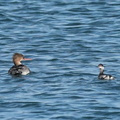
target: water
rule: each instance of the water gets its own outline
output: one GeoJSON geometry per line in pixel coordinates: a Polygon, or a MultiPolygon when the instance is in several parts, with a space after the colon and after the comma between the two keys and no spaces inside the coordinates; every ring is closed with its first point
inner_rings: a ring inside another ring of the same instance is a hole
{"type": "Polygon", "coordinates": [[[120,30],[119,26],[120,22],[120,0],[107,0],[109,1],[96,0],[92,1],[88,0],[51,0],[53,1],[45,0],[0,0],[0,48],[1,52],[0,57],[0,117],[1,120],[114,120],[119,120],[120,112],[120,63],[120,44],[119,40],[120,36],[120,30]],[[7,72],[13,64],[11,59],[14,52],[22,53],[27,57],[34,59],[32,61],[22,62],[32,70],[30,75],[18,77],[11,77],[7,72]],[[117,78],[114,80],[100,80],[97,78],[99,71],[97,66],[100,63],[104,64],[106,69],[106,73],[110,73],[117,78]]]}

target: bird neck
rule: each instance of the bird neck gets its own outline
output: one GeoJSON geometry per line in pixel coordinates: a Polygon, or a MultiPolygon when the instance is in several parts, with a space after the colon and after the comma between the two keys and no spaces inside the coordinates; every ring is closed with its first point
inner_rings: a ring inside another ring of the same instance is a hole
{"type": "Polygon", "coordinates": [[[104,69],[100,69],[100,74],[103,74],[104,73],[104,69]]]}
{"type": "Polygon", "coordinates": [[[14,65],[17,66],[22,64],[21,61],[17,60],[13,60],[14,65]]]}

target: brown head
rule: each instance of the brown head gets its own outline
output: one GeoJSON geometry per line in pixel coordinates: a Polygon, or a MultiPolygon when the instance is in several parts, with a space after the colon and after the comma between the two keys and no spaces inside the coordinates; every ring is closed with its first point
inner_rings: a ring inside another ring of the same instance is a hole
{"type": "Polygon", "coordinates": [[[23,55],[19,53],[15,53],[13,56],[13,63],[16,65],[20,65],[22,60],[30,60],[32,59],[26,58],[25,59],[23,55]]]}

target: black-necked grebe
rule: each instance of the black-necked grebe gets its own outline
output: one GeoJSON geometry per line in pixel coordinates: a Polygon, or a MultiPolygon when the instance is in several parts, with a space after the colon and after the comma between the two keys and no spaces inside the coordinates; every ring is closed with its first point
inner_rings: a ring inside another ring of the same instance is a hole
{"type": "Polygon", "coordinates": [[[13,60],[14,66],[13,66],[9,69],[8,73],[12,75],[28,75],[26,74],[30,73],[30,69],[26,66],[21,63],[21,61],[26,60],[32,60],[28,58],[24,58],[24,56],[22,54],[16,53],[13,55],[13,60]]]}
{"type": "Polygon", "coordinates": [[[100,72],[98,76],[99,79],[110,80],[115,78],[111,75],[104,74],[104,65],[103,64],[99,64],[98,67],[100,70],[100,72]]]}

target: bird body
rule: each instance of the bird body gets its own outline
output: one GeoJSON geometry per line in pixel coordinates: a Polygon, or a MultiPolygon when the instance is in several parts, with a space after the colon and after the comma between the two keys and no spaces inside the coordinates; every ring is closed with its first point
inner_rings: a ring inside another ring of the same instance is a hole
{"type": "Polygon", "coordinates": [[[30,73],[30,69],[26,66],[21,63],[21,61],[26,60],[30,60],[32,59],[24,58],[24,56],[22,54],[16,53],[13,55],[13,61],[14,65],[9,69],[8,73],[12,75],[28,75],[26,74],[30,73]]]}
{"type": "Polygon", "coordinates": [[[98,76],[99,79],[110,80],[114,79],[114,77],[112,75],[104,74],[104,68],[103,64],[99,64],[98,67],[100,70],[100,72],[98,76]]]}

